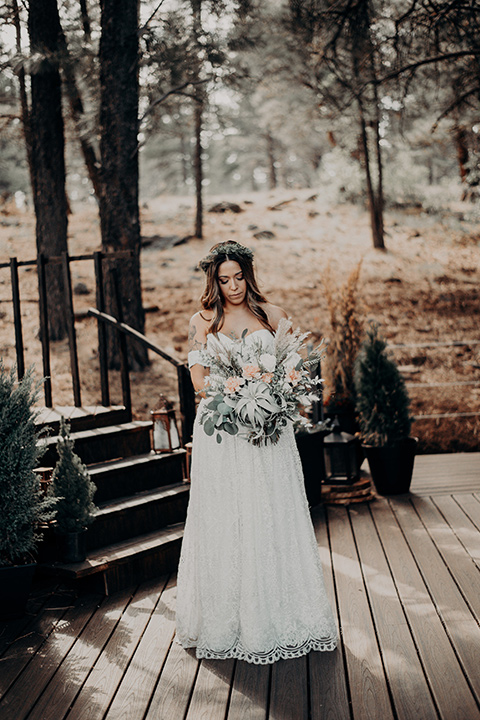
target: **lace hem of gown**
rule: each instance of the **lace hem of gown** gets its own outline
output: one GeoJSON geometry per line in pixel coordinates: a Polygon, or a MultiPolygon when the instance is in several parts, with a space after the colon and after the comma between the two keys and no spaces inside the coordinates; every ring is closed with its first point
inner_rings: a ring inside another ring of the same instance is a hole
{"type": "Polygon", "coordinates": [[[224,651],[220,652],[213,651],[207,648],[198,646],[195,641],[187,639],[180,639],[177,634],[174,641],[186,648],[196,648],[196,657],[199,659],[224,659],[233,658],[256,664],[270,664],[282,659],[292,659],[300,657],[307,654],[311,651],[334,651],[337,646],[337,638],[321,639],[310,637],[297,646],[290,646],[284,647],[280,645],[276,645],[272,650],[262,653],[256,652],[249,652],[238,639],[232,647],[224,651]]]}

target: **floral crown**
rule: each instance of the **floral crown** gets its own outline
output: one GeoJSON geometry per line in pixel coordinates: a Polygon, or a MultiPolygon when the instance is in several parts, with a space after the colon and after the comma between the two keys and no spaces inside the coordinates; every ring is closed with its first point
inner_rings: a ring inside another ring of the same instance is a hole
{"type": "Polygon", "coordinates": [[[234,241],[228,241],[230,242],[220,243],[212,248],[209,254],[202,259],[199,263],[199,267],[206,273],[208,268],[215,260],[219,256],[224,254],[227,258],[232,255],[232,259],[236,256],[244,257],[253,262],[254,253],[251,249],[234,241]]]}

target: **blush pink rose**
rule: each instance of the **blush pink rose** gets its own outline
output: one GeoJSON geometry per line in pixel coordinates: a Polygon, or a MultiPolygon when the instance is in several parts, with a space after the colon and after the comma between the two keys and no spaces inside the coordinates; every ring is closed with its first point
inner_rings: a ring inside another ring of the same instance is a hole
{"type": "Polygon", "coordinates": [[[296,386],[300,380],[301,378],[301,373],[294,368],[289,369],[286,374],[286,379],[292,386],[296,386]]]}
{"type": "Polygon", "coordinates": [[[243,379],[236,376],[232,376],[227,379],[224,383],[225,392],[230,394],[234,393],[243,385],[244,381],[243,379]]]}
{"type": "Polygon", "coordinates": [[[259,378],[261,373],[260,368],[256,365],[252,364],[248,364],[243,367],[242,374],[245,379],[254,379],[259,378]]]}

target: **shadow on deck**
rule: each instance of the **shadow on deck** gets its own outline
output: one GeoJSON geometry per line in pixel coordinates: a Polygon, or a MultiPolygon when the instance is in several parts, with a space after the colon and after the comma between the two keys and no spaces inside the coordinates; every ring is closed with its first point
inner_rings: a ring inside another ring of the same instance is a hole
{"type": "Polygon", "coordinates": [[[174,643],[175,577],[164,577],[107,597],[89,594],[76,598],[60,588],[38,587],[25,618],[0,626],[0,717],[4,720],[114,720],[200,720],[326,720],[420,720],[475,720],[480,717],[480,571],[480,453],[465,455],[419,457],[411,494],[350,507],[328,506],[315,509],[313,517],[328,589],[341,629],[341,644],[335,653],[312,653],[300,659],[276,662],[273,666],[255,666],[239,661],[200,661],[174,643]]]}

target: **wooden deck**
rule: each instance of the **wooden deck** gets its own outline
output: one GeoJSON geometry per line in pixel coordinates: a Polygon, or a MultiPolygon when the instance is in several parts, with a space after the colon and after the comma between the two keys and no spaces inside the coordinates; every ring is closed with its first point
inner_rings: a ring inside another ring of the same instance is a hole
{"type": "Polygon", "coordinates": [[[411,495],[379,500],[365,505],[320,507],[314,511],[314,522],[328,587],[341,629],[341,644],[335,653],[312,653],[300,659],[276,662],[273,666],[255,666],[239,661],[197,661],[192,651],[187,652],[174,643],[175,577],[165,577],[105,598],[91,594],[75,598],[65,590],[38,587],[26,618],[0,626],[0,720],[202,720],[421,720],[475,720],[480,717],[480,454],[419,457],[411,495]]]}

